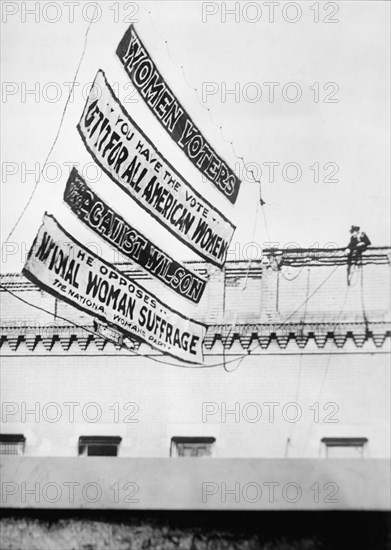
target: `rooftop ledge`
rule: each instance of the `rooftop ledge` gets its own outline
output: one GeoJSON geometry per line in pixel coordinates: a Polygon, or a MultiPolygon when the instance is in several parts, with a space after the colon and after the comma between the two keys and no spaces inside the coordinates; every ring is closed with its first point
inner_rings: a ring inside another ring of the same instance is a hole
{"type": "MultiPolygon", "coordinates": [[[[247,270],[250,263],[250,271],[253,276],[261,275],[263,268],[279,269],[283,267],[305,267],[336,266],[347,265],[347,256],[345,252],[346,248],[267,248],[262,250],[261,258],[234,260],[230,259],[234,252],[228,252],[225,271],[247,270]]],[[[369,247],[362,255],[361,264],[391,265],[391,247],[386,245],[381,247],[369,247]]],[[[152,278],[136,265],[129,262],[114,263],[119,270],[132,272],[134,276],[142,278],[152,278]]],[[[5,286],[9,284],[14,285],[22,279],[25,286],[35,286],[18,273],[9,273],[0,274],[1,283],[5,286]]],[[[183,263],[193,266],[196,271],[207,272],[209,264],[201,259],[194,261],[184,261],[183,263]]]]}
{"type": "MultiPolygon", "coordinates": [[[[206,323],[207,328],[204,344],[205,352],[218,353],[228,349],[232,353],[251,350],[255,345],[258,353],[290,349],[293,344],[297,352],[314,344],[317,349],[329,348],[330,343],[337,349],[353,344],[354,348],[379,349],[391,337],[388,299],[390,254],[391,247],[369,247],[362,255],[362,265],[373,265],[365,279],[364,297],[365,313],[364,316],[361,284],[352,285],[346,305],[343,298],[347,288],[344,264],[348,264],[345,249],[284,249],[274,248],[264,249],[262,258],[254,260],[227,261],[223,271],[203,261],[186,262],[195,271],[209,278],[210,296],[194,309],[187,311],[187,303],[183,303],[182,313],[206,323]],[[304,267],[313,268],[317,275],[311,282],[311,291],[317,288],[330,271],[330,267],[342,266],[335,276],[321,289],[324,295],[315,297],[316,310],[310,305],[303,318],[303,309],[299,307],[306,299],[307,278],[296,279],[296,272],[304,267]],[[222,310],[223,293],[231,300],[228,313],[222,310]],[[229,317],[235,307],[239,308],[236,317],[229,317]],[[285,268],[294,274],[292,278],[287,278],[285,268]],[[279,284],[277,275],[280,270],[283,276],[279,284]],[[247,291],[240,293],[250,280],[247,291]],[[322,266],[329,267],[323,274],[322,266]]],[[[3,320],[0,326],[0,346],[3,351],[40,351],[55,352],[79,351],[90,353],[101,351],[120,352],[122,345],[110,343],[95,333],[92,317],[80,317],[80,313],[72,308],[62,311],[63,319],[55,317],[56,307],[53,297],[44,307],[52,308],[53,320],[48,317],[20,316],[18,307],[11,305],[8,315],[3,310],[3,320]],[[72,325],[70,319],[80,326],[72,325]]],[[[38,291],[37,287],[20,274],[1,274],[2,292],[7,290],[20,295],[26,291],[38,291]]],[[[133,263],[122,263],[116,266],[136,280],[153,278],[133,263]]],[[[143,355],[145,345],[132,339],[132,349],[143,355]]],[[[34,302],[40,303],[40,295],[34,302]]]]}

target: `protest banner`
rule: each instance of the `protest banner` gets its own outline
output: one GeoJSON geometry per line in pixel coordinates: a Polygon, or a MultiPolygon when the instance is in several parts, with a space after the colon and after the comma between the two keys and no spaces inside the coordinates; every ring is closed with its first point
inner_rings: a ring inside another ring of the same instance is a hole
{"type": "Polygon", "coordinates": [[[189,159],[202,173],[231,203],[235,204],[238,195],[241,182],[234,172],[220,156],[213,149],[174,94],[163,78],[137,34],[132,24],[120,42],[116,52],[125,69],[131,81],[155,116],[172,138],[183,151],[189,159]]]}
{"type": "Polygon", "coordinates": [[[202,363],[203,359],[202,345],[206,327],[174,311],[164,304],[155,296],[115,267],[101,259],[81,244],[62,228],[53,216],[46,214],[30,251],[22,273],[37,286],[81,310],[121,330],[126,336],[133,336],[145,342],[162,353],[171,355],[181,360],[192,363],[202,363]]]}
{"type": "Polygon", "coordinates": [[[206,280],[176,261],[125,220],[102,200],[87,184],[75,168],[73,168],[67,182],[64,194],[64,200],[80,220],[108,243],[113,246],[126,257],[137,264],[150,274],[181,296],[197,304],[202,297],[206,284],[206,280]]]}
{"type": "Polygon", "coordinates": [[[227,253],[235,228],[223,215],[192,188],[159,152],[120,104],[109,85],[103,72],[99,70],[89,94],[78,128],[80,134],[87,149],[97,163],[109,177],[143,208],[180,240],[206,260],[221,268],[224,264],[227,253]]]}

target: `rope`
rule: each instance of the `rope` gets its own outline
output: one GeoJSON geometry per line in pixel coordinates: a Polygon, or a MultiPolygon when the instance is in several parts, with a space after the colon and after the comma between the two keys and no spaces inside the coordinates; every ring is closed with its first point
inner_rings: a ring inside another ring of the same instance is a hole
{"type": "MultiPolygon", "coordinates": [[[[9,241],[31,203],[35,195],[41,180],[43,172],[57,143],[69,103],[73,93],[74,87],[87,47],[88,37],[92,23],[95,17],[92,17],[85,33],[83,49],[64,108],[61,117],[59,125],[53,142],[47,155],[38,178],[27,202],[7,237],[5,242],[9,241]]],[[[259,186],[259,198],[258,198],[253,230],[253,241],[254,241],[259,207],[259,203],[263,207],[264,202],[261,196],[261,182],[254,177],[254,173],[251,169],[247,169],[244,158],[237,155],[232,141],[228,141],[224,136],[222,126],[215,123],[212,117],[210,108],[205,106],[200,100],[197,88],[192,86],[189,82],[186,76],[184,66],[181,65],[182,74],[185,81],[188,86],[193,89],[201,106],[208,111],[211,120],[214,125],[218,126],[223,140],[230,144],[236,157],[242,161],[247,173],[251,173],[254,180],[258,182],[259,186]]],[[[151,11],[139,6],[148,13],[152,26],[156,34],[164,41],[168,55],[173,62],[176,63],[170,51],[168,43],[160,33],[154,24],[151,11]]],[[[249,273],[251,266],[251,260],[249,260],[244,289],[246,288],[249,273]]],[[[269,241],[271,240],[268,229],[265,214],[263,211],[264,222],[269,241]]],[[[224,356],[224,369],[226,364],[224,356]]]]}
{"type": "Polygon", "coordinates": [[[363,276],[364,270],[362,265],[361,268],[360,286],[361,304],[364,322],[365,324],[366,338],[368,337],[369,329],[369,324],[366,312],[365,304],[364,299],[364,280],[363,276]]]}
{"type": "MultiPolygon", "coordinates": [[[[330,364],[332,355],[331,351],[327,358],[326,366],[323,374],[320,387],[317,398],[315,402],[319,403],[323,390],[329,369],[330,364]]],[[[333,329],[334,332],[336,328],[342,315],[343,311],[345,307],[346,301],[349,291],[350,286],[347,286],[345,292],[344,299],[335,323],[333,329]]],[[[312,432],[313,426],[312,421],[310,427],[305,443],[304,448],[304,455],[312,432]]]]}
{"type": "MultiPolygon", "coordinates": [[[[301,383],[302,367],[303,357],[303,353],[300,353],[299,358],[299,369],[297,382],[296,387],[294,403],[297,403],[299,396],[301,383]]],[[[290,433],[289,437],[287,438],[287,442],[285,452],[285,457],[288,457],[289,448],[292,444],[292,441],[294,430],[296,423],[293,423],[290,433]]],[[[306,289],[306,298],[308,298],[310,286],[310,269],[308,268],[307,284],[306,289]]],[[[307,312],[308,300],[305,305],[305,307],[301,323],[303,328],[305,323],[307,312]]]]}
{"type": "MultiPolygon", "coordinates": [[[[256,205],[256,209],[253,226],[252,237],[251,242],[254,243],[256,231],[257,222],[260,203],[260,201],[257,201],[256,205]]],[[[252,262],[252,261],[251,257],[248,262],[248,263],[245,280],[242,290],[243,291],[246,289],[250,270],[252,262]]]]}
{"type": "MultiPolygon", "coordinates": [[[[288,316],[282,324],[278,325],[275,329],[276,331],[279,330],[286,325],[287,322],[310,300],[320,289],[328,280],[335,272],[338,268],[340,266],[336,266],[318,286],[299,307],[290,314],[288,316]]],[[[249,354],[256,350],[260,345],[259,342],[251,351],[249,350],[248,354],[249,354]]]]}
{"type": "Polygon", "coordinates": [[[283,269],[278,270],[280,271],[283,278],[288,281],[293,281],[299,277],[303,269],[303,266],[296,275],[291,278],[286,276],[282,270],[283,269]]]}
{"type": "MultiPolygon", "coordinates": [[[[149,354],[142,355],[123,346],[120,346],[125,348],[129,352],[140,357],[147,357],[160,364],[183,368],[213,368],[228,365],[239,361],[239,365],[246,356],[250,354],[250,351],[235,358],[230,360],[208,365],[199,364],[195,365],[191,365],[170,363],[167,361],[160,360],[149,354]]],[[[337,266],[311,294],[308,298],[293,311],[276,329],[277,331],[284,326],[289,320],[295,314],[304,306],[307,301],[309,301],[334,273],[338,266],[337,266]]],[[[11,291],[0,283],[0,288],[7,292],[15,298],[29,306],[44,312],[50,315],[54,316],[54,313],[34,304],[31,303],[11,291]]],[[[57,318],[68,322],[77,327],[87,331],[94,335],[98,335],[100,339],[102,337],[107,341],[111,341],[102,335],[95,332],[65,317],[57,315],[57,318]]],[[[261,344],[257,344],[252,351],[258,348],[261,344]]]]}
{"type": "Polygon", "coordinates": [[[84,43],[82,52],[73,80],[61,117],[60,121],[54,140],[49,150],[38,178],[28,199],[22,211],[8,235],[4,243],[8,242],[22,219],[30,204],[38,188],[43,172],[56,144],[57,143],[62,126],[69,103],[73,93],[75,83],[83,60],[85,55],[87,45],[89,30],[90,32],[91,25],[95,18],[95,13],[97,8],[95,5],[94,17],[92,17],[84,35],[84,43]]]}
{"type": "MultiPolygon", "coordinates": [[[[174,58],[169,47],[169,41],[159,32],[154,23],[152,16],[152,12],[140,5],[141,9],[145,11],[148,15],[152,26],[155,32],[165,44],[165,48],[168,55],[173,64],[180,67],[183,78],[187,86],[194,92],[201,107],[208,112],[211,122],[219,131],[224,142],[230,145],[233,153],[234,157],[241,161],[246,172],[250,174],[254,183],[258,183],[261,191],[261,180],[255,176],[253,169],[248,169],[243,155],[239,155],[236,150],[232,139],[227,139],[224,135],[223,125],[215,121],[213,117],[211,108],[205,105],[201,100],[198,88],[192,85],[187,77],[184,65],[174,58]]],[[[259,200],[262,207],[264,221],[266,233],[270,242],[271,242],[266,215],[263,209],[263,206],[266,204],[261,195],[259,200]]]]}
{"type": "MultiPolygon", "coordinates": [[[[153,19],[151,10],[140,5],[141,9],[147,13],[152,27],[155,33],[165,45],[166,52],[171,61],[175,66],[180,67],[183,79],[186,84],[194,93],[200,106],[207,111],[212,125],[219,129],[220,134],[223,141],[230,145],[234,156],[242,163],[246,173],[251,175],[253,182],[258,184],[258,192],[257,203],[253,226],[253,234],[252,243],[255,239],[257,222],[259,210],[259,206],[261,206],[263,220],[268,241],[272,241],[270,234],[266,215],[264,207],[265,203],[262,196],[261,178],[257,178],[252,168],[248,168],[244,157],[237,153],[232,139],[227,139],[224,134],[223,125],[215,121],[210,108],[202,102],[198,88],[191,83],[187,77],[184,65],[173,55],[169,46],[169,42],[160,32],[155,25],[153,19]]],[[[242,290],[246,290],[250,270],[253,261],[249,259],[244,285],[242,290]]],[[[225,359],[225,349],[223,344],[224,368],[226,364],[225,359]]],[[[230,327],[229,336],[233,329],[230,327]]]]}

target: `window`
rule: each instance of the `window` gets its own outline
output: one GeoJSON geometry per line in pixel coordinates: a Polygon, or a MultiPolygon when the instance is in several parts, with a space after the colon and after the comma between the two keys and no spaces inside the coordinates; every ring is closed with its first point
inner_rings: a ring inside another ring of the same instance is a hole
{"type": "Polygon", "coordinates": [[[0,455],[23,455],[24,453],[26,437],[22,434],[0,434],[0,455]]]}
{"type": "Polygon", "coordinates": [[[171,445],[170,456],[175,457],[198,457],[211,456],[214,444],[216,440],[214,437],[173,437],[171,440],[171,445]]]}
{"type": "Polygon", "coordinates": [[[79,439],[79,456],[118,456],[118,448],[122,438],[118,436],[81,436],[79,439]]]}
{"type": "Polygon", "coordinates": [[[362,437],[326,437],[321,440],[325,447],[325,454],[326,458],[363,458],[365,447],[369,439],[362,437]]]}

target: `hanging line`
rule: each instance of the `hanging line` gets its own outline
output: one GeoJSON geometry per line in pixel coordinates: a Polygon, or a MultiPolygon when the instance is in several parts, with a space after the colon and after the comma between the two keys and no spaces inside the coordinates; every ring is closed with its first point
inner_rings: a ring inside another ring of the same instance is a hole
{"type": "MultiPolygon", "coordinates": [[[[297,403],[299,397],[300,391],[301,380],[302,372],[303,352],[300,352],[299,357],[299,364],[298,377],[296,386],[295,397],[294,403],[298,404],[297,403]]],[[[285,457],[288,457],[289,448],[292,444],[294,430],[296,423],[293,423],[291,427],[290,434],[287,439],[287,443],[285,451],[285,457]]],[[[302,330],[302,334],[303,332],[307,314],[308,304],[307,300],[305,306],[301,322],[302,330]]],[[[310,268],[306,268],[308,269],[306,290],[306,300],[308,299],[310,286],[310,272],[311,274],[310,268]]]]}
{"type": "MultiPolygon", "coordinates": [[[[35,304],[29,302],[8,289],[0,283],[0,288],[7,292],[12,296],[23,303],[33,308],[69,323],[74,326],[102,339],[110,343],[114,342],[102,334],[101,334],[85,326],[79,324],[63,316],[56,314],[56,315],[52,312],[35,304]]],[[[143,355],[138,353],[134,350],[130,349],[122,343],[120,343],[119,350],[124,350],[140,358],[145,357],[160,364],[176,367],[185,368],[208,368],[222,365],[222,363],[215,365],[186,365],[182,364],[180,365],[159,360],[153,356],[148,354],[143,355]]],[[[235,361],[240,359],[240,357],[235,359],[235,361]]]]}
{"type": "MultiPolygon", "coordinates": [[[[264,208],[265,202],[262,193],[262,186],[261,179],[256,177],[256,175],[252,169],[247,167],[244,157],[238,154],[234,145],[233,140],[226,138],[223,131],[223,125],[214,121],[210,107],[206,106],[201,100],[198,88],[190,83],[187,77],[184,65],[177,60],[170,51],[169,42],[160,32],[155,25],[153,19],[151,10],[140,6],[142,10],[147,13],[152,27],[156,34],[165,45],[165,48],[169,58],[174,65],[180,67],[184,81],[189,88],[194,92],[198,102],[201,107],[208,112],[209,117],[213,125],[219,129],[222,140],[226,143],[230,145],[234,156],[241,162],[247,174],[250,174],[253,182],[258,184],[258,191],[256,211],[254,221],[252,242],[254,242],[258,215],[259,211],[259,206],[261,206],[262,216],[266,235],[269,242],[272,242],[269,229],[266,213],[264,208]]],[[[252,262],[251,257],[248,261],[243,291],[246,289],[250,270],[251,268],[252,262]]],[[[224,369],[226,363],[224,358],[224,369]]]]}
{"type": "Polygon", "coordinates": [[[96,4],[94,8],[94,13],[85,32],[83,48],[72,83],[68,96],[63,109],[56,135],[47,155],[37,180],[29,197],[22,211],[8,235],[4,243],[8,242],[22,219],[30,204],[36,192],[41,181],[42,175],[56,144],[58,140],[69,102],[72,96],[75,84],[87,47],[88,37],[92,23],[95,19],[95,15],[97,10],[96,4]]]}
{"type": "MultiPolygon", "coordinates": [[[[222,333],[223,358],[223,368],[227,373],[231,373],[237,370],[240,366],[245,356],[245,355],[240,356],[242,357],[237,358],[238,364],[234,367],[230,369],[227,368],[225,345],[229,340],[234,328],[236,325],[237,317],[237,313],[235,313],[233,322],[231,322],[228,332],[224,338],[222,333]]],[[[223,273],[224,271],[224,276],[223,280],[224,284],[223,295],[223,321],[225,321],[226,305],[226,269],[224,266],[223,273]]]]}
{"type": "MultiPolygon", "coordinates": [[[[85,40],[82,54],[68,98],[66,102],[63,114],[61,118],[60,125],[54,142],[45,162],[46,164],[58,138],[67,107],[71,96],[76,78],[86,50],[88,34],[93,20],[92,18],[85,34],[85,40]]],[[[241,160],[246,171],[252,174],[254,181],[258,183],[261,192],[261,183],[260,179],[256,179],[252,170],[248,169],[243,156],[239,156],[235,150],[233,142],[226,140],[223,134],[221,124],[219,128],[223,139],[231,145],[234,155],[240,160],[241,160]]],[[[32,199],[40,180],[45,165],[44,165],[41,172],[39,179],[26,206],[14,227],[11,231],[6,240],[10,238],[32,199]]],[[[265,224],[265,228],[269,239],[271,241],[265,213],[263,207],[265,203],[261,195],[259,202],[262,208],[263,216],[265,224]]],[[[317,291],[331,276],[337,268],[337,266],[326,278],[308,299],[310,299],[317,291]]],[[[189,368],[205,368],[224,365],[224,363],[218,363],[214,365],[207,365],[193,366],[189,368]]],[[[233,362],[240,361],[246,357],[246,353],[241,356],[225,363],[225,365],[233,362]]],[[[289,315],[285,322],[278,328],[280,328],[307,302],[303,302],[296,311],[289,315]]],[[[28,302],[17,296],[1,285],[0,286],[17,298],[34,307],[39,307],[28,303],[28,302]]],[[[205,107],[199,99],[197,87],[192,89],[196,92],[198,100],[202,107],[207,109],[210,114],[210,108],[205,107]]],[[[162,36],[157,30],[154,24],[151,16],[151,12],[140,6],[147,12],[156,31],[159,36],[162,36]]],[[[151,359],[163,364],[169,364],[169,363],[155,359],[152,355],[151,359]]],[[[257,344],[253,349],[248,351],[248,354],[258,348],[260,344],[257,344]]],[[[168,41],[164,39],[169,55],[168,41]]],[[[131,352],[137,355],[142,356],[135,352],[131,352]]],[[[183,366],[173,364],[171,366],[183,366]]],[[[182,70],[184,74],[184,69],[182,64],[182,70]]],[[[46,312],[52,315],[54,313],[46,312]]],[[[74,323],[77,326],[81,326],[74,323]]]]}
{"type": "MultiPolygon", "coordinates": [[[[188,365],[171,363],[157,359],[157,358],[149,354],[142,355],[133,350],[128,349],[126,346],[120,346],[125,348],[129,352],[138,357],[147,357],[160,364],[183,368],[211,368],[224,366],[224,362],[221,362],[209,365],[188,365]]],[[[25,304],[31,307],[44,312],[54,317],[54,313],[34,304],[33,304],[22,298],[10,290],[0,283],[0,288],[7,292],[15,298],[25,304]]],[[[96,332],[57,314],[57,318],[68,322],[77,327],[87,331],[94,335],[98,335],[99,337],[111,342],[111,340],[96,332]]],[[[297,307],[276,329],[277,330],[283,327],[289,320],[295,314],[304,306],[306,302],[304,302],[297,307]]],[[[333,270],[324,280],[312,293],[307,300],[309,301],[326,282],[332,275],[338,267],[337,265],[333,270]]],[[[239,361],[239,365],[245,357],[250,354],[250,350],[248,352],[230,360],[225,362],[226,365],[239,361]]],[[[258,348],[259,344],[252,350],[253,351],[258,348]]]]}
{"type": "MultiPolygon", "coordinates": [[[[332,270],[320,284],[316,288],[304,301],[303,303],[298,306],[295,310],[286,317],[284,321],[275,327],[275,331],[279,330],[285,326],[288,322],[302,307],[306,305],[306,304],[324,285],[332,276],[340,266],[336,265],[332,270]]],[[[224,364],[229,364],[229,363],[244,359],[245,357],[249,355],[260,347],[260,343],[258,342],[251,351],[250,348],[245,355],[244,353],[241,357],[230,360],[224,364]]],[[[219,363],[212,366],[220,366],[223,364],[219,363]]]]}
{"type": "MultiPolygon", "coordinates": [[[[327,357],[326,366],[322,378],[320,387],[317,398],[315,403],[320,403],[320,401],[326,380],[330,365],[332,356],[334,354],[330,351],[327,357]]],[[[333,328],[333,332],[335,331],[339,322],[345,307],[347,298],[349,291],[350,287],[347,285],[345,292],[344,299],[333,328]]],[[[313,427],[312,421],[309,430],[305,443],[304,448],[304,454],[310,439],[313,427]]]]}
{"type": "MultiPolygon", "coordinates": [[[[254,219],[252,235],[251,243],[254,243],[255,241],[256,228],[257,224],[259,209],[260,203],[261,202],[257,201],[255,214],[254,219]]],[[[249,258],[246,272],[245,281],[242,289],[242,293],[247,287],[247,284],[250,270],[252,263],[252,258],[249,258]]]]}
{"type": "MultiPolygon", "coordinates": [[[[270,235],[266,214],[264,208],[265,202],[262,197],[261,179],[256,177],[253,170],[247,167],[244,157],[239,155],[236,151],[233,141],[225,138],[223,131],[223,126],[214,121],[212,114],[211,109],[202,102],[199,96],[198,88],[192,85],[187,78],[184,65],[177,60],[173,55],[170,50],[168,42],[156,27],[153,19],[151,10],[140,6],[142,10],[148,14],[151,25],[154,31],[164,44],[168,55],[173,64],[180,67],[184,81],[189,88],[194,92],[201,107],[208,112],[209,118],[214,126],[219,129],[222,139],[231,146],[234,156],[241,161],[246,172],[251,174],[253,182],[258,184],[258,194],[253,229],[252,243],[255,239],[255,234],[259,210],[259,206],[261,206],[266,235],[269,242],[272,242],[270,235]]],[[[253,261],[249,259],[245,277],[245,281],[242,291],[246,289],[250,269],[253,261]]]]}
{"type": "Polygon", "coordinates": [[[266,203],[263,199],[261,191],[261,180],[255,176],[253,169],[248,169],[244,157],[238,154],[235,148],[233,140],[228,139],[224,136],[223,125],[216,122],[213,117],[211,108],[207,106],[201,101],[199,91],[197,87],[191,84],[186,75],[185,69],[184,65],[177,60],[170,51],[168,40],[164,37],[156,27],[154,23],[151,10],[146,9],[142,6],[140,6],[148,15],[153,28],[156,33],[164,43],[168,55],[173,64],[180,67],[184,81],[189,88],[194,92],[201,107],[208,112],[209,118],[214,126],[219,129],[223,141],[230,145],[233,153],[234,157],[241,161],[246,172],[251,174],[253,183],[259,183],[259,189],[260,195],[259,200],[262,207],[265,228],[266,233],[270,242],[271,242],[266,215],[263,209],[263,207],[266,203]]]}
{"type": "MultiPolygon", "coordinates": [[[[47,156],[39,177],[31,195],[26,205],[13,228],[6,239],[6,243],[12,235],[18,225],[29,205],[33,197],[40,182],[43,171],[48,161],[58,139],[62,125],[70,99],[72,95],[75,82],[86,51],[88,36],[93,19],[92,18],[86,31],[83,50],[67,100],[61,118],[59,127],[52,146],[47,156]]],[[[212,123],[219,127],[222,139],[231,145],[232,150],[234,154],[242,163],[247,173],[251,173],[254,182],[258,182],[260,191],[259,203],[257,201],[257,215],[258,213],[258,203],[262,208],[263,217],[266,231],[270,242],[271,241],[265,212],[263,207],[265,203],[262,198],[261,187],[261,181],[255,177],[254,172],[250,169],[248,169],[243,156],[239,156],[236,151],[233,142],[226,139],[223,133],[223,127],[213,122],[210,108],[207,107],[200,101],[197,88],[193,88],[196,93],[200,105],[207,110],[211,119],[212,123]]],[[[220,363],[213,365],[205,365],[190,367],[191,368],[201,368],[225,365],[229,363],[239,361],[239,365],[246,356],[244,353],[243,355],[228,362],[220,363]]],[[[168,46],[168,41],[164,40],[168,54],[173,59],[168,46]]],[[[192,87],[186,78],[183,65],[181,67],[185,80],[190,87],[192,87]]],[[[150,355],[151,359],[163,364],[170,364],[163,361],[159,361],[150,355]]],[[[156,31],[150,12],[142,8],[149,13],[152,24],[156,31]]],[[[247,270],[245,288],[246,288],[249,270],[247,270]]],[[[332,274],[332,272],[320,286],[322,286],[332,274]]],[[[80,326],[64,318],[62,319],[70,322],[76,326],[80,326]]],[[[141,355],[126,348],[124,348],[137,355],[141,355]]],[[[23,301],[23,299],[11,293],[17,298],[23,301]]],[[[34,305],[24,301],[33,307],[39,307],[34,305]]],[[[286,323],[293,314],[291,314],[285,322],[286,323]]],[[[253,351],[258,348],[259,344],[252,350],[253,351]]],[[[256,225],[256,218],[254,222],[254,228],[256,225]]],[[[183,366],[173,364],[171,366],[183,366]]],[[[249,267],[252,264],[250,259],[249,267]]],[[[1,287],[9,292],[5,287],[1,287]]],[[[54,313],[46,312],[52,315],[54,313]]],[[[93,331],[89,331],[95,334],[93,331]]]]}
{"type": "Polygon", "coordinates": [[[365,335],[366,339],[368,339],[369,331],[369,324],[366,312],[365,304],[364,299],[364,283],[363,274],[364,268],[362,263],[361,265],[361,269],[360,286],[361,304],[363,317],[365,325],[365,335]]]}
{"type": "MultiPolygon", "coordinates": [[[[226,294],[226,268],[225,264],[222,268],[223,282],[223,294],[222,315],[223,313],[222,320],[225,325],[225,316],[226,294]]],[[[227,372],[226,364],[225,347],[225,343],[223,335],[223,328],[221,331],[222,348],[223,362],[223,367],[227,372]]],[[[226,338],[228,339],[229,335],[226,338]]]]}
{"type": "MultiPolygon", "coordinates": [[[[235,315],[235,319],[233,323],[231,323],[229,330],[225,338],[223,334],[223,328],[221,338],[222,345],[223,367],[225,371],[229,373],[233,372],[238,369],[244,357],[237,359],[238,363],[235,368],[229,369],[227,368],[225,346],[226,343],[229,339],[233,330],[233,326],[235,326],[236,322],[236,313],[235,315]]],[[[223,313],[222,322],[223,320],[222,326],[225,326],[226,302],[226,269],[225,265],[222,269],[223,277],[223,313]]]]}
{"type": "MultiPolygon", "coordinates": [[[[340,266],[336,265],[333,269],[327,276],[318,286],[299,307],[290,314],[288,316],[284,321],[282,324],[278,325],[277,326],[274,330],[276,331],[280,329],[285,326],[290,319],[317,293],[332,276],[335,272],[340,266]]],[[[248,354],[250,354],[261,346],[259,342],[253,349],[248,351],[248,354]]]]}
{"type": "MultiPolygon", "coordinates": [[[[228,373],[233,372],[238,369],[241,364],[243,357],[238,360],[238,364],[234,368],[230,369],[227,368],[226,357],[225,344],[229,341],[233,328],[236,323],[236,314],[235,319],[233,323],[231,323],[230,327],[226,336],[223,336],[223,329],[222,332],[222,344],[223,366],[224,370],[228,373]]],[[[223,272],[223,322],[225,327],[226,300],[226,267],[224,266],[222,270],[223,272]]]]}

